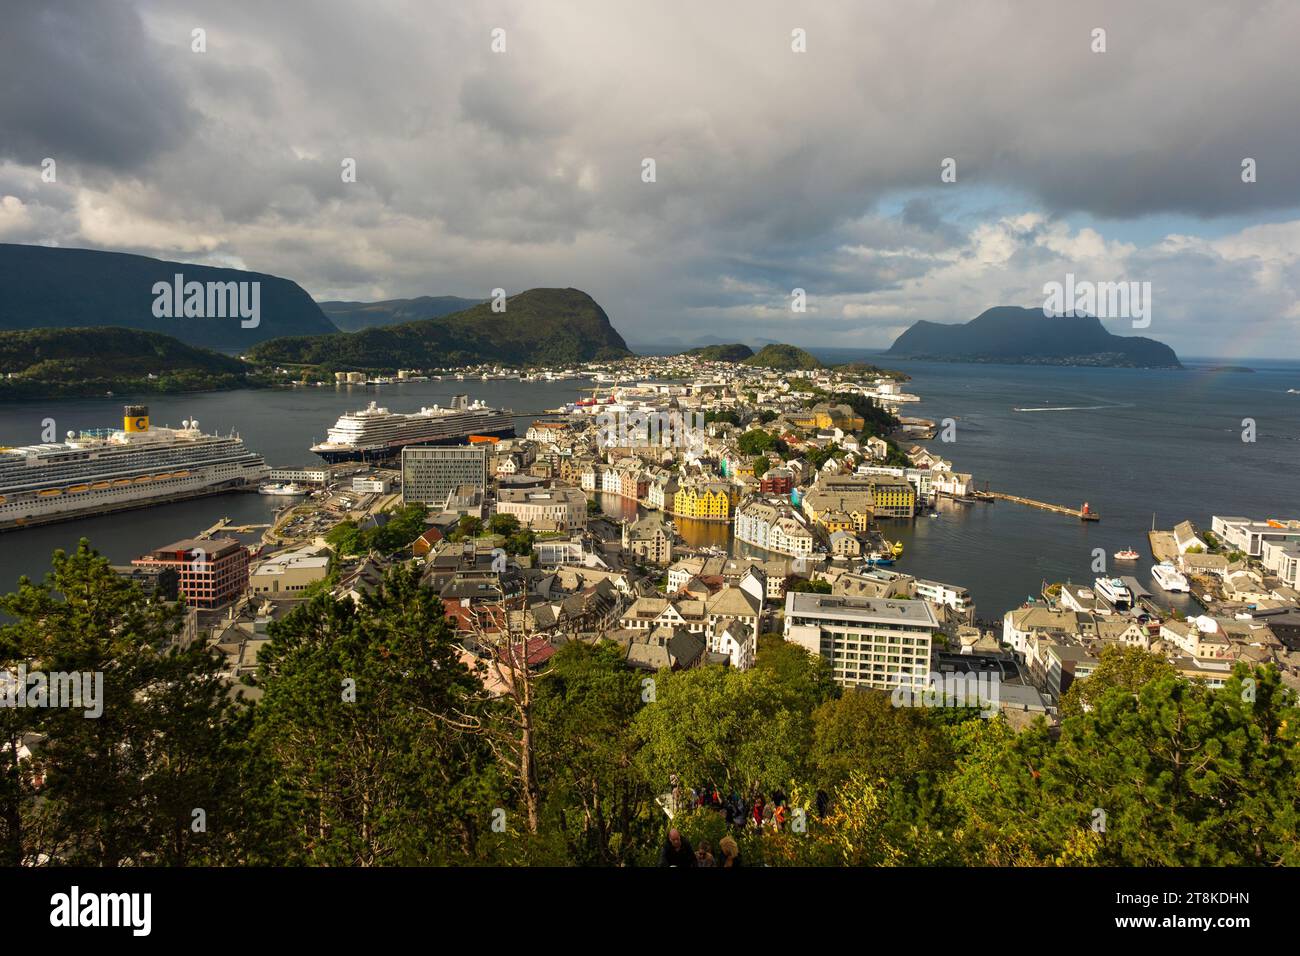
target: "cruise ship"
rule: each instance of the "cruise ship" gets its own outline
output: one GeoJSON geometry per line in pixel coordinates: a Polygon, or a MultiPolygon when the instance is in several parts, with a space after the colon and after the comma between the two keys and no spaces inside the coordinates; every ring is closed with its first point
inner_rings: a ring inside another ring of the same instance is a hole
{"type": "Polygon", "coordinates": [[[1171,562],[1162,562],[1152,567],[1152,577],[1160,587],[1166,591],[1190,593],[1190,587],[1187,579],[1171,562]]]}
{"type": "Polygon", "coordinates": [[[441,408],[437,405],[407,414],[393,412],[372,402],[363,410],[343,415],[328,432],[326,441],[312,446],[311,451],[330,463],[346,461],[383,461],[399,457],[402,448],[409,445],[458,444],[466,442],[471,436],[514,437],[515,431],[510,411],[491,408],[480,402],[469,403],[466,395],[456,395],[450,407],[441,408]]]}
{"type": "Polygon", "coordinates": [[[179,429],[151,426],[147,405],[125,405],[123,428],[68,433],[65,442],[0,448],[0,531],[253,487],[270,473],[262,457],[247,449],[239,437],[202,434],[198,421],[184,421],[179,429]]]}

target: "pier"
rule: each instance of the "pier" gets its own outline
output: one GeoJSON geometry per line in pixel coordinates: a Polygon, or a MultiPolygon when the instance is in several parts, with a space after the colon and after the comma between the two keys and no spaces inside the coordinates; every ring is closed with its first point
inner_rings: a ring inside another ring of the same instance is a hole
{"type": "Polygon", "coordinates": [[[1002,500],[1056,513],[1071,516],[1083,521],[1100,521],[1100,516],[1090,510],[1074,509],[1059,505],[1020,496],[986,490],[973,492],[974,497],[981,500],[992,501],[1002,500]]]}
{"type": "Polygon", "coordinates": [[[223,517],[214,525],[198,535],[197,539],[208,539],[221,532],[242,533],[250,533],[255,530],[271,528],[271,524],[255,524],[233,525],[231,517],[223,517]]]}

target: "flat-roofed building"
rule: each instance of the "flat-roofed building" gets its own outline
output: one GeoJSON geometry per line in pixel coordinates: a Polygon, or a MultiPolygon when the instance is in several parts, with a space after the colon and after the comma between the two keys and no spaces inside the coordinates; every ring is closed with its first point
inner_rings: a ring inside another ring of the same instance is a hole
{"type": "Polygon", "coordinates": [[[514,515],[524,527],[563,531],[586,528],[587,496],[581,489],[559,487],[546,489],[528,490],[501,489],[498,494],[497,513],[514,515]]]}
{"type": "Polygon", "coordinates": [[[249,556],[247,548],[234,538],[182,539],[132,561],[132,565],[143,568],[174,568],[179,576],[179,592],[191,607],[208,609],[220,607],[237,599],[246,591],[249,581],[249,556]]]}
{"type": "Polygon", "coordinates": [[[249,578],[249,588],[254,595],[292,597],[319,581],[324,580],[328,573],[329,555],[312,546],[299,549],[282,552],[260,562],[251,570],[249,578]]]}
{"type": "Polygon", "coordinates": [[[1271,519],[1260,521],[1238,516],[1216,516],[1212,516],[1212,532],[1233,547],[1252,557],[1260,558],[1263,541],[1300,541],[1300,521],[1271,519]]]}
{"type": "Polygon", "coordinates": [[[404,504],[417,503],[442,507],[451,493],[463,485],[471,485],[481,492],[485,491],[487,482],[487,453],[485,444],[463,446],[408,446],[402,450],[402,495],[404,504]]]}
{"type": "Polygon", "coordinates": [[[835,679],[842,685],[889,689],[902,685],[918,690],[925,689],[929,678],[932,638],[940,623],[926,601],[881,599],[800,592],[787,592],[783,637],[830,661],[835,679]]]}

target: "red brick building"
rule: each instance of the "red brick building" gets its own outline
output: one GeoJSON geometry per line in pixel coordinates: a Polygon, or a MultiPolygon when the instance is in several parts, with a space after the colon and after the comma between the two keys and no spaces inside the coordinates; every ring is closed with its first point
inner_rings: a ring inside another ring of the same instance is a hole
{"type": "Polygon", "coordinates": [[[788,495],[794,487],[793,475],[787,470],[778,468],[769,470],[760,480],[760,493],[772,495],[788,495]]]}
{"type": "Polygon", "coordinates": [[[133,565],[144,568],[175,568],[179,576],[179,590],[191,607],[209,609],[231,603],[247,591],[249,584],[249,556],[247,548],[234,538],[184,539],[155,550],[148,555],[131,561],[133,565]]]}

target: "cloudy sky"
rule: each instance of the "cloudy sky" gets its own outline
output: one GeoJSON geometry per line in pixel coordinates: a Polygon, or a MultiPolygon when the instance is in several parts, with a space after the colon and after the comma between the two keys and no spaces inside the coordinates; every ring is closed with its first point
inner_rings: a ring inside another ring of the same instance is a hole
{"type": "Polygon", "coordinates": [[[1300,4],[1293,2],[982,2],[978,0],[494,0],[356,0],[7,2],[0,4],[0,241],[97,248],[254,269],[295,279],[317,298],[377,299],[438,293],[486,298],[494,287],[577,286],[594,295],[629,342],[771,339],[815,346],[884,347],[914,320],[963,321],[994,304],[1043,305],[1043,284],[1065,278],[1152,283],[1151,334],[1189,356],[1300,357],[1300,4]],[[791,312],[793,288],[807,290],[807,312],[791,312]],[[1242,159],[1255,160],[1258,181],[1242,182],[1242,159]],[[343,183],[343,159],[356,159],[357,182],[343,183]],[[956,160],[956,182],[941,182],[943,159],[956,160]],[[41,179],[44,158],[55,159],[56,182],[41,179]],[[807,52],[792,51],[793,30],[804,30],[807,52]],[[193,51],[195,28],[206,30],[206,52],[193,51]],[[1092,52],[1096,28],[1105,29],[1105,53],[1092,52]],[[643,182],[644,159],[655,160],[655,183],[643,182]],[[505,30],[505,52],[493,52],[493,30],[505,30]]]}

